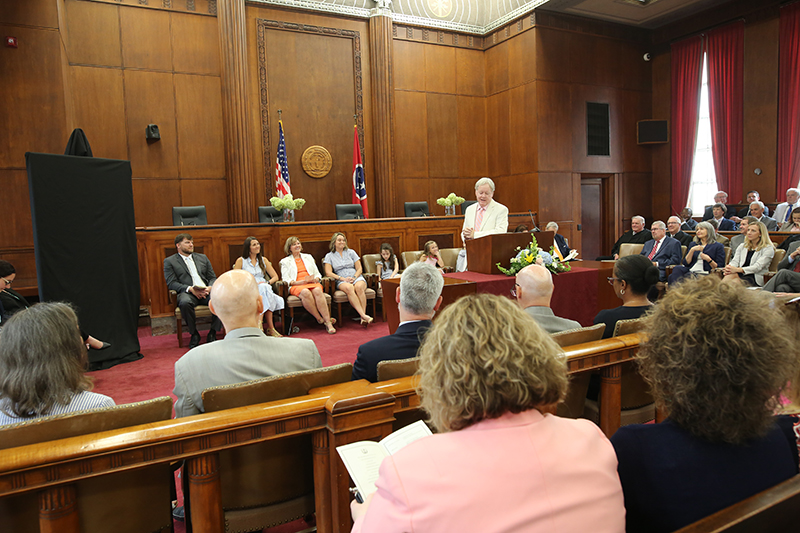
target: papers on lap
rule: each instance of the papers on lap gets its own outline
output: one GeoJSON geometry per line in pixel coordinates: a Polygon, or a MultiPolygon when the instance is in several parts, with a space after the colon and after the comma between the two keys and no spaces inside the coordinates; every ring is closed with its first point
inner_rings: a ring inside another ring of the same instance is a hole
{"type": "Polygon", "coordinates": [[[433,434],[424,422],[418,421],[388,435],[379,442],[369,441],[362,441],[337,447],[337,451],[344,463],[359,492],[364,498],[376,491],[375,483],[378,478],[380,465],[384,458],[395,453],[409,444],[419,439],[433,434]]]}

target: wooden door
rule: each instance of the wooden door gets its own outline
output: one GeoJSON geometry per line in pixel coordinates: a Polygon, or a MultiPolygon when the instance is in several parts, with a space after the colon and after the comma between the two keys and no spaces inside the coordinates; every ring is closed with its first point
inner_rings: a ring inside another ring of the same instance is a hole
{"type": "Polygon", "coordinates": [[[606,250],[604,246],[602,226],[604,218],[603,199],[603,178],[581,178],[581,257],[585,260],[593,260],[599,256],[610,254],[610,249],[606,250]]]}

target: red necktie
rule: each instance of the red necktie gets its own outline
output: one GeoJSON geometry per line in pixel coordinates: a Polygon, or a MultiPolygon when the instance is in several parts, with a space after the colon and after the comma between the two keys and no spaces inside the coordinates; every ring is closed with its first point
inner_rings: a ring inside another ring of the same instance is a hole
{"type": "Polygon", "coordinates": [[[800,259],[795,258],[793,270],[795,272],[800,272],[800,259]]]}
{"type": "Polygon", "coordinates": [[[653,248],[648,256],[648,259],[652,261],[653,257],[656,255],[659,244],[660,241],[655,241],[654,247],[653,248]]]}

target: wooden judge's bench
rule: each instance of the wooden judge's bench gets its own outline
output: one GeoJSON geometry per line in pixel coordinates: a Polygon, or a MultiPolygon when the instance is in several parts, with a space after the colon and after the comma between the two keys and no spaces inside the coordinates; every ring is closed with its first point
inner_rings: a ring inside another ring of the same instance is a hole
{"type": "MultiPolygon", "coordinates": [[[[303,244],[303,252],[313,255],[319,264],[329,249],[331,237],[334,232],[343,232],[347,238],[349,247],[359,254],[378,253],[382,243],[389,242],[397,255],[403,251],[421,250],[427,240],[435,240],[441,248],[461,247],[460,234],[463,222],[463,216],[434,216],[428,217],[351,220],[337,220],[268,224],[235,224],[175,227],[141,227],[136,229],[141,292],[140,305],[149,309],[151,317],[165,317],[173,314],[163,273],[163,260],[176,252],[174,240],[179,233],[189,233],[193,237],[195,251],[207,255],[217,275],[231,269],[236,259],[241,256],[244,239],[252,235],[261,242],[263,255],[271,261],[280,275],[278,263],[286,255],[283,249],[286,239],[291,236],[297,236],[303,244]]],[[[530,215],[526,214],[509,215],[509,227],[513,228],[520,224],[531,225],[530,215]]],[[[510,256],[502,261],[508,263],[510,256]]],[[[525,244],[530,240],[526,235],[525,244]]]]}

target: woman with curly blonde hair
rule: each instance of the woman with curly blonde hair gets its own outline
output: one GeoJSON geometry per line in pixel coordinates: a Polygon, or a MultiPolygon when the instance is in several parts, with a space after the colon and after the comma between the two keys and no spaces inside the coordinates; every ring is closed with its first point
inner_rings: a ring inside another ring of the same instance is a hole
{"type": "Polygon", "coordinates": [[[439,434],[418,440],[382,461],[376,492],[363,504],[353,504],[354,532],[409,532],[478,531],[482,533],[552,531],[577,531],[622,532],[624,524],[623,501],[612,447],[601,431],[589,421],[560,418],[546,413],[565,396],[567,386],[566,363],[560,348],[527,314],[506,298],[481,294],[461,298],[438,315],[420,348],[419,389],[423,405],[439,434]]]}
{"type": "Polygon", "coordinates": [[[637,358],[642,376],[651,385],[656,404],[668,413],[668,418],[660,424],[624,426],[611,439],[617,454],[627,513],[627,532],[671,532],[791,477],[798,472],[797,450],[787,417],[772,417],[779,393],[799,365],[794,331],[771,295],[748,290],[739,284],[720,282],[714,275],[696,280],[689,280],[670,290],[644,319],[647,341],[641,345],[637,358]]]}

